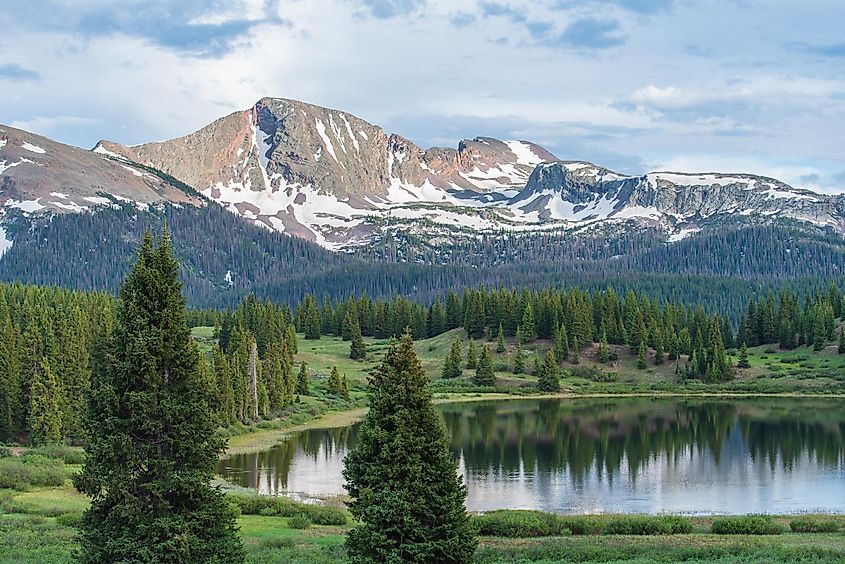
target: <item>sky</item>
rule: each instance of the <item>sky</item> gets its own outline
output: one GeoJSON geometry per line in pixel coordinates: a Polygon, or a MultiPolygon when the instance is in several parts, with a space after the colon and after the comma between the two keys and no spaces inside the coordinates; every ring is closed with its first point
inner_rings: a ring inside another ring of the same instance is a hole
{"type": "Polygon", "coordinates": [[[228,113],[247,108],[264,96],[292,98],[344,110],[422,145],[455,146],[460,139],[482,136],[536,141],[563,159],[587,160],[624,173],[638,174],[654,170],[757,173],[778,178],[795,186],[831,193],[845,192],[845,1],[832,0],[161,0],[7,0],[0,13],[0,122],[90,149],[101,137],[131,145],[186,134],[228,113]]]}

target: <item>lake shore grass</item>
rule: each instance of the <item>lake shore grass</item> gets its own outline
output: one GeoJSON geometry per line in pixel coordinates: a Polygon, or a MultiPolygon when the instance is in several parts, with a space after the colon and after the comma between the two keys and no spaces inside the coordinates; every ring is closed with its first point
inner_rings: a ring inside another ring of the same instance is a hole
{"type": "MultiPolygon", "coordinates": [[[[554,529],[552,536],[535,536],[533,529],[495,530],[498,535],[481,535],[474,561],[480,563],[529,562],[671,562],[684,561],[707,562],[843,562],[845,556],[845,515],[802,515],[802,523],[812,520],[835,523],[837,532],[790,532],[790,524],[796,520],[796,516],[769,516],[769,520],[779,527],[780,534],[715,534],[711,532],[718,517],[681,517],[616,515],[562,516],[539,514],[546,520],[559,520],[563,527],[554,529]],[[678,532],[637,525],[671,522],[678,532]],[[592,524],[581,528],[579,522],[592,524]]],[[[67,482],[63,486],[32,488],[27,491],[0,490],[0,563],[70,563],[76,544],[76,525],[88,501],[67,482]]],[[[352,524],[317,524],[299,515],[296,502],[283,501],[284,509],[277,512],[268,511],[260,504],[250,503],[247,496],[244,513],[237,518],[241,537],[246,549],[248,562],[333,563],[345,561],[344,540],[352,524]]],[[[530,512],[499,512],[518,517],[530,512]]],[[[337,522],[334,513],[324,522],[337,522]]]]}

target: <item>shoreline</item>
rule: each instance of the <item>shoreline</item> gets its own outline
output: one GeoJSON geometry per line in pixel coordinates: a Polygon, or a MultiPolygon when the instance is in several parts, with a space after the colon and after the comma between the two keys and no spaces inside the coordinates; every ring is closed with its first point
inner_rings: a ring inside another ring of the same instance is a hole
{"type": "MultiPolygon", "coordinates": [[[[436,405],[485,401],[562,399],[599,399],[652,398],[656,399],[675,398],[709,398],[742,399],[765,398],[794,399],[845,399],[845,394],[813,394],[789,392],[785,393],[719,392],[677,392],[585,393],[577,393],[561,392],[559,393],[521,395],[502,393],[475,394],[464,396],[435,398],[432,402],[436,405]]],[[[369,408],[355,408],[347,410],[329,411],[309,421],[277,429],[260,430],[229,437],[226,452],[221,456],[221,460],[244,454],[250,454],[267,450],[280,443],[284,438],[293,433],[314,429],[325,429],[349,426],[363,420],[369,408]]]]}

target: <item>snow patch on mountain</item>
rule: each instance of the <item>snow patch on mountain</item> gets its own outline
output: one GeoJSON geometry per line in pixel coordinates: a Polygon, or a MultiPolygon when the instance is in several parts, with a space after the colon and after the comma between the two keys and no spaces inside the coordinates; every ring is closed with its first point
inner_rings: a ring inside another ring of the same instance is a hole
{"type": "Polygon", "coordinates": [[[543,162],[543,159],[533,152],[530,145],[526,142],[513,140],[505,142],[508,147],[514,154],[517,160],[517,164],[530,165],[535,165],[543,162]]]}
{"type": "Polygon", "coordinates": [[[327,134],[327,131],[324,123],[319,118],[315,118],[316,125],[317,131],[324,144],[324,145],[336,162],[339,162],[333,145],[327,134]]]}
{"type": "Polygon", "coordinates": [[[28,142],[25,142],[20,146],[24,149],[37,154],[44,154],[48,151],[38,146],[28,142]]]}

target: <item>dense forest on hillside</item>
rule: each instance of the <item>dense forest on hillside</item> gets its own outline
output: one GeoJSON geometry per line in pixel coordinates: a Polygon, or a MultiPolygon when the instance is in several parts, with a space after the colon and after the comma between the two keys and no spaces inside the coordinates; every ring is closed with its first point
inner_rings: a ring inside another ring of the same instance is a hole
{"type": "MultiPolygon", "coordinates": [[[[249,296],[233,310],[193,310],[187,315],[190,326],[215,326],[216,342],[198,367],[214,401],[216,421],[223,426],[237,422],[248,424],[271,418],[296,400],[297,394],[309,394],[309,373],[293,359],[298,351],[297,332],[312,341],[329,334],[349,340],[352,359],[363,335],[381,338],[398,336],[408,327],[415,340],[433,337],[461,327],[480,351],[479,364],[489,349],[480,339],[515,338],[517,345],[544,338],[554,343],[546,362],[555,367],[566,360],[576,362],[581,350],[596,343],[606,355],[608,345],[626,346],[644,362],[675,362],[679,384],[689,379],[715,383],[733,379],[734,372],[725,349],[771,343],[788,350],[807,343],[818,349],[839,338],[841,351],[845,351],[842,332],[836,333],[837,320],[845,314],[845,298],[838,287],[830,287],[801,297],[789,289],[748,302],[738,326],[700,305],[667,301],[630,291],[621,296],[613,290],[589,291],[581,288],[533,290],[469,288],[424,305],[399,296],[384,300],[363,295],[335,300],[308,295],[293,307],[249,296]]],[[[102,353],[98,346],[112,330],[115,300],[110,294],[13,284],[0,286],[0,440],[27,440],[34,443],[77,442],[80,436],[80,418],[93,367],[102,353]]],[[[335,373],[329,380],[329,393],[341,398],[348,396],[348,385],[335,373]]]]}
{"type": "Polygon", "coordinates": [[[134,257],[134,252],[144,230],[170,226],[175,254],[180,258],[185,295],[191,307],[233,307],[251,293],[294,306],[307,294],[341,296],[366,294],[377,299],[399,295],[424,304],[439,296],[444,300],[448,289],[480,286],[541,288],[575,286],[591,290],[611,288],[623,296],[629,289],[656,299],[700,304],[734,322],[745,312],[748,300],[778,289],[787,279],[799,295],[825,288],[845,270],[845,245],[839,236],[787,226],[754,226],[705,232],[669,245],[651,231],[610,236],[577,236],[565,233],[483,237],[472,243],[455,244],[415,254],[403,252],[399,234],[394,249],[386,254],[375,244],[370,251],[353,254],[333,253],[309,242],[252,225],[211,202],[204,208],[166,206],[144,210],[123,204],[91,214],[64,214],[43,222],[18,222],[8,230],[15,243],[0,261],[0,281],[62,286],[71,289],[116,291],[134,257]]]}

